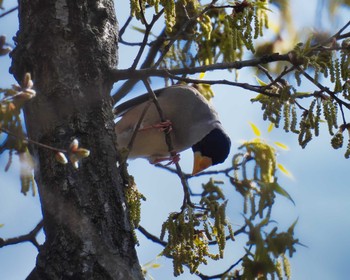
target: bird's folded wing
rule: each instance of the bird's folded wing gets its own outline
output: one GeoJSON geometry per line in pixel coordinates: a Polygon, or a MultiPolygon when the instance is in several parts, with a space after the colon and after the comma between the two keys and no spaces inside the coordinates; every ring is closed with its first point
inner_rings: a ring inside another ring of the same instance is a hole
{"type": "MultiPolygon", "coordinates": [[[[121,104],[114,108],[113,112],[114,112],[115,117],[119,117],[126,113],[129,110],[134,107],[150,100],[150,94],[148,93],[146,93],[131,99],[121,104]]],[[[164,90],[164,88],[153,91],[157,97],[158,97],[160,93],[164,90]]]]}

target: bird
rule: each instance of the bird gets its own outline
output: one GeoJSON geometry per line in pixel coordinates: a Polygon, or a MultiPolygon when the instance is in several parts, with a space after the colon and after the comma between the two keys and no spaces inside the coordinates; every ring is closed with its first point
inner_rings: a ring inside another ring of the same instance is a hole
{"type": "Polygon", "coordinates": [[[161,122],[159,113],[153,101],[150,101],[150,94],[145,94],[141,95],[117,106],[114,110],[115,115],[120,118],[115,125],[115,132],[117,135],[117,149],[127,148],[144,110],[147,110],[139,127],[128,155],[128,159],[140,158],[144,158],[148,159],[150,163],[156,163],[162,160],[171,158],[171,153],[165,139],[164,130],[167,130],[170,136],[174,151],[179,153],[191,147],[194,155],[194,161],[192,174],[194,175],[202,171],[211,166],[224,162],[230,153],[231,142],[220,121],[217,113],[213,107],[200,93],[196,88],[188,85],[174,85],[154,91],[161,109],[167,122],[161,122]]]}

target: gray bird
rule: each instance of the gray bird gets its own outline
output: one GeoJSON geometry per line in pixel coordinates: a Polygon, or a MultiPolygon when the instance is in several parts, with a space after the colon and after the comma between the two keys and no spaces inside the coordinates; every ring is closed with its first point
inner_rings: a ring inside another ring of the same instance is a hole
{"type": "MultiPolygon", "coordinates": [[[[228,155],[230,150],[231,143],[230,139],[224,130],[218,118],[217,113],[204,97],[193,87],[185,85],[176,85],[155,91],[158,101],[166,119],[170,121],[170,134],[174,150],[180,152],[192,147],[194,158],[193,175],[211,166],[224,162],[228,155]]],[[[130,158],[147,158],[151,163],[155,163],[165,158],[169,158],[170,154],[165,139],[164,133],[160,127],[169,125],[161,123],[158,111],[154,103],[149,100],[149,94],[144,94],[128,101],[116,107],[114,111],[117,117],[122,117],[115,125],[118,148],[126,148],[128,145],[145,106],[149,106],[138,131],[128,156],[130,158]]]]}

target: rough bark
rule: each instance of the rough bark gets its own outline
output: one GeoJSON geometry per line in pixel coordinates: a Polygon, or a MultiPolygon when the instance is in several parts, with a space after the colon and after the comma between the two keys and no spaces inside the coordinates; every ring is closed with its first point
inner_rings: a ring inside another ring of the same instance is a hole
{"type": "Polygon", "coordinates": [[[13,63],[11,71],[15,74],[17,80],[21,80],[25,72],[31,72],[38,95],[25,106],[25,118],[28,135],[31,139],[54,147],[66,149],[74,138],[78,139],[81,146],[90,150],[90,156],[82,161],[79,169],[75,169],[71,164],[63,165],[57,162],[52,151],[32,146],[30,147],[37,164],[35,175],[40,194],[46,239],[38,254],[36,266],[27,279],[143,279],[135,251],[132,231],[128,218],[123,190],[116,162],[115,138],[110,93],[113,82],[109,77],[110,69],[116,67],[117,59],[117,24],[112,0],[20,0],[19,5],[19,14],[20,28],[16,38],[17,45],[13,53],[13,63]]]}

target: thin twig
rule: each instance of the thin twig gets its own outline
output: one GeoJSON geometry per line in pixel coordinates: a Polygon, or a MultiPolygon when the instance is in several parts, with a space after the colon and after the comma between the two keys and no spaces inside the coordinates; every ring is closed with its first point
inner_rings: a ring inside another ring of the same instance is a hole
{"type": "MultiPolygon", "coordinates": [[[[146,238],[151,240],[152,241],[165,247],[168,243],[162,240],[156,236],[152,234],[143,227],[140,224],[137,228],[146,238]]],[[[234,236],[237,236],[243,233],[246,233],[246,230],[247,224],[246,224],[240,228],[233,233],[234,236]]],[[[211,245],[216,245],[217,243],[217,241],[212,241],[207,244],[211,245]]],[[[231,238],[230,236],[226,236],[226,240],[232,239],[231,238]]]]}
{"type": "Polygon", "coordinates": [[[120,163],[121,165],[125,165],[126,162],[129,154],[132,149],[134,142],[141,126],[143,120],[149,108],[152,103],[151,100],[145,105],[145,106],[134,129],[134,130],[127,146],[128,153],[127,151],[127,153],[120,163]]]}
{"type": "Polygon", "coordinates": [[[141,46],[142,44],[142,42],[135,43],[125,41],[123,38],[124,32],[125,34],[126,29],[129,25],[133,18],[134,17],[130,16],[128,18],[121,29],[120,29],[119,33],[119,37],[118,42],[119,43],[129,46],[141,46]]]}
{"type": "Polygon", "coordinates": [[[17,10],[18,9],[18,5],[17,7],[12,8],[9,10],[1,14],[0,13],[0,18],[1,18],[17,10]]]}
{"type": "Polygon", "coordinates": [[[128,18],[121,29],[120,28],[119,35],[119,39],[121,39],[121,38],[125,32],[127,27],[128,27],[130,23],[133,18],[134,17],[130,16],[128,18]]]}
{"type": "MultiPolygon", "coordinates": [[[[182,184],[184,193],[184,197],[183,204],[181,209],[184,210],[187,206],[188,205],[193,205],[191,201],[190,196],[189,188],[187,180],[184,174],[178,161],[175,164],[177,172],[182,184]]],[[[161,122],[165,122],[166,121],[165,116],[159,103],[156,96],[151,87],[150,84],[147,79],[144,79],[143,82],[147,90],[152,98],[160,117],[161,122]]],[[[169,152],[171,156],[175,156],[176,155],[176,151],[174,151],[172,140],[169,133],[165,130],[164,132],[166,144],[167,144],[169,152]]]]}
{"type": "Polygon", "coordinates": [[[119,43],[127,46],[134,47],[140,47],[142,44],[142,42],[128,42],[123,39],[120,38],[118,42],[119,43]]]}
{"type": "MultiPolygon", "coordinates": [[[[140,68],[140,69],[144,69],[148,68],[152,65],[157,54],[161,46],[164,42],[166,37],[165,30],[164,28],[155,41],[153,41],[146,57],[140,68]]],[[[132,79],[132,75],[128,77],[126,82],[113,94],[112,95],[113,104],[115,104],[119,101],[126,96],[126,95],[133,87],[136,83],[140,81],[140,78],[132,79]]]]}
{"type": "MultiPolygon", "coordinates": [[[[217,84],[223,85],[227,85],[240,87],[254,92],[260,93],[263,91],[261,86],[249,85],[251,84],[245,83],[233,82],[225,79],[221,80],[215,80],[195,79],[183,77],[180,77],[175,75],[169,74],[168,77],[175,80],[182,81],[188,83],[202,84],[215,85],[219,85],[217,84]]],[[[271,95],[272,96],[273,94],[266,93],[267,95],[271,95]]]]}
{"type": "MultiPolygon", "coordinates": [[[[238,260],[222,273],[210,276],[205,275],[201,273],[196,274],[203,280],[216,279],[220,279],[233,269],[235,267],[240,264],[243,261],[244,257],[248,254],[246,254],[238,260]]],[[[231,279],[235,279],[235,278],[229,278],[231,279]]],[[[237,278],[236,279],[240,279],[241,278],[237,278]]]]}
{"type": "Polygon", "coordinates": [[[345,125],[347,124],[344,111],[343,109],[343,105],[341,104],[339,104],[339,107],[340,109],[343,122],[344,126],[345,125]]]}
{"type": "MultiPolygon", "coordinates": [[[[350,21],[348,21],[337,33],[332,36],[333,38],[338,39],[339,39],[339,38],[341,34],[346,28],[350,26],[350,21]]],[[[348,34],[350,34],[349,32],[348,34]]]]}
{"type": "Polygon", "coordinates": [[[348,109],[350,109],[350,104],[344,101],[337,97],[335,93],[333,92],[328,88],[324,86],[317,81],[308,74],[301,66],[297,66],[297,69],[311,82],[318,87],[321,91],[325,92],[331,96],[337,103],[342,105],[346,107],[348,109]]]}
{"type": "Polygon", "coordinates": [[[342,35],[340,35],[337,37],[337,41],[338,40],[344,39],[350,37],[350,32],[346,33],[342,35]]]}
{"type": "MultiPolygon", "coordinates": [[[[174,78],[168,75],[183,75],[194,74],[209,71],[231,69],[240,69],[246,67],[261,67],[262,64],[279,61],[290,61],[288,54],[281,55],[276,53],[264,56],[260,58],[243,61],[237,61],[229,63],[219,63],[211,65],[197,67],[174,69],[144,69],[151,66],[156,54],[159,50],[159,44],[155,44],[158,46],[153,45],[152,55],[148,57],[147,61],[140,70],[132,70],[128,69],[124,70],[112,70],[111,76],[112,75],[116,81],[128,79],[125,85],[115,93],[112,97],[115,103],[125,96],[137,81],[152,76],[174,78]],[[132,81],[129,77],[133,77],[132,81]]],[[[350,33],[340,34],[350,25],[350,21],[335,34],[330,38],[335,38],[337,39],[349,37],[350,33]]],[[[216,83],[235,85],[229,83],[229,81],[220,81],[216,83]]],[[[160,45],[165,41],[165,37],[160,40],[160,45]]],[[[172,37],[169,41],[172,41],[177,38],[172,37]]],[[[213,1],[210,5],[212,5],[217,1],[213,1]]],[[[163,29],[162,33],[164,36],[165,32],[163,29]]],[[[215,9],[215,6],[211,7],[215,9]]],[[[235,86],[241,86],[240,84],[235,86]]]]}
{"type": "Polygon", "coordinates": [[[166,245],[167,247],[167,242],[164,241],[152,234],[148,232],[145,228],[140,225],[139,225],[137,229],[147,238],[155,243],[159,244],[165,247],[166,245]]]}
{"type": "Polygon", "coordinates": [[[316,44],[311,46],[312,49],[319,47],[322,47],[322,45],[326,45],[333,42],[335,38],[336,41],[346,38],[350,36],[350,33],[348,33],[341,35],[341,34],[346,28],[350,26],[350,21],[348,21],[342,28],[333,35],[329,37],[329,38],[325,40],[320,43],[316,43],[316,44]]]}
{"type": "MultiPolygon", "coordinates": [[[[187,79],[176,76],[178,75],[187,75],[200,73],[217,70],[238,69],[248,67],[252,67],[271,62],[282,61],[290,61],[288,54],[281,55],[277,53],[250,60],[230,62],[231,63],[218,63],[210,65],[187,68],[171,69],[157,69],[149,68],[153,62],[159,50],[160,45],[162,45],[165,40],[165,30],[163,30],[161,34],[152,46],[144,62],[139,70],[133,69],[111,70],[111,77],[116,81],[127,80],[116,93],[113,94],[112,97],[114,104],[121,100],[132,88],[138,81],[152,76],[157,77],[166,77],[181,80],[187,79]]],[[[252,86],[246,83],[237,83],[224,80],[218,81],[204,81],[209,84],[224,84],[242,87],[260,93],[259,87],[252,86]]],[[[197,80],[187,80],[194,82],[197,80]]]]}
{"type": "MultiPolygon", "coordinates": [[[[203,171],[194,175],[186,173],[183,175],[187,178],[185,179],[189,179],[202,176],[210,175],[227,174],[235,169],[234,167],[230,167],[225,169],[219,170],[207,171],[203,171]]],[[[177,173],[177,170],[168,166],[167,166],[160,164],[155,164],[155,166],[166,170],[173,173],[177,173]]]]}
{"type": "Polygon", "coordinates": [[[309,110],[307,109],[300,104],[295,100],[294,101],[294,102],[297,106],[298,108],[306,112],[307,111],[309,110]]]}
{"type": "Polygon", "coordinates": [[[257,68],[263,72],[268,78],[271,82],[274,80],[272,76],[270,74],[268,70],[269,69],[267,69],[261,65],[258,65],[257,68]]]}
{"type": "Polygon", "coordinates": [[[165,46],[161,56],[159,58],[155,63],[152,68],[157,68],[163,60],[166,55],[170,49],[171,47],[176,41],[183,33],[190,24],[195,24],[195,23],[198,18],[199,17],[207,12],[218,0],[212,0],[212,2],[205,8],[201,12],[194,16],[190,18],[180,27],[178,32],[171,38],[170,39],[167,45],[165,46]]]}
{"type": "Polygon", "coordinates": [[[283,77],[284,76],[293,71],[294,69],[295,71],[295,66],[292,66],[289,68],[286,66],[282,72],[274,79],[273,79],[271,83],[264,87],[262,88],[265,90],[273,88],[271,87],[273,86],[279,82],[283,77]]]}
{"type": "Polygon", "coordinates": [[[136,69],[137,66],[143,53],[148,41],[149,36],[154,25],[158,20],[163,13],[163,10],[161,10],[158,14],[154,15],[150,24],[147,23],[145,18],[144,15],[143,11],[142,10],[143,21],[144,19],[146,29],[144,37],[140,48],[133,63],[131,67],[131,69],[136,69]]]}
{"type": "MultiPolygon", "coordinates": [[[[250,252],[253,246],[254,245],[250,245],[245,255],[239,259],[234,263],[227,269],[223,272],[222,273],[210,276],[205,275],[201,273],[197,274],[202,280],[217,279],[221,279],[235,267],[240,264],[243,260],[250,252]]],[[[238,276],[240,278],[229,278],[232,279],[242,279],[238,276]]]]}
{"type": "Polygon", "coordinates": [[[32,143],[33,144],[40,147],[51,150],[57,152],[67,153],[67,150],[63,149],[56,148],[33,140],[27,137],[23,138],[19,136],[5,128],[1,127],[0,130],[9,135],[16,138],[21,140],[24,142],[32,143]]]}
{"type": "Polygon", "coordinates": [[[211,71],[218,70],[237,69],[241,69],[247,67],[255,67],[260,64],[264,64],[272,62],[282,61],[286,61],[290,62],[289,54],[282,54],[274,53],[274,54],[263,56],[263,57],[246,60],[213,64],[187,68],[167,69],[156,69],[152,68],[135,70],[131,69],[124,69],[120,70],[114,69],[111,70],[111,77],[115,79],[115,81],[130,79],[131,76],[134,79],[144,79],[152,76],[161,77],[169,77],[169,73],[171,75],[196,74],[211,71]]]}

